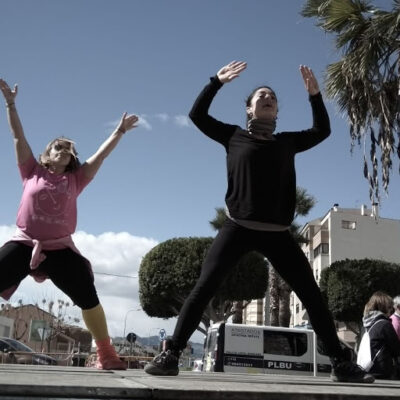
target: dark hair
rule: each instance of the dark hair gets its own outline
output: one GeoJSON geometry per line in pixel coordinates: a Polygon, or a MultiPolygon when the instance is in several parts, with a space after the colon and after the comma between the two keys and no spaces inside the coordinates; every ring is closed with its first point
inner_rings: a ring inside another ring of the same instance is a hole
{"type": "Polygon", "coordinates": [[[371,311],[380,311],[385,314],[392,313],[393,313],[394,309],[393,305],[393,301],[392,297],[385,293],[380,291],[378,291],[374,293],[373,294],[365,306],[364,311],[364,315],[368,314],[371,311]]]}
{"type": "Polygon", "coordinates": [[[53,146],[57,144],[61,144],[62,146],[66,147],[71,155],[71,158],[69,163],[65,169],[65,172],[71,172],[77,170],[81,164],[77,156],[78,154],[75,148],[75,144],[72,140],[62,137],[60,137],[55,139],[48,143],[45,150],[39,157],[39,164],[48,169],[50,165],[49,158],[50,151],[53,146]]]}
{"type": "MultiPolygon", "coordinates": [[[[251,106],[251,102],[256,92],[260,89],[261,89],[265,88],[270,90],[274,95],[277,99],[276,93],[270,86],[266,85],[262,85],[255,88],[247,97],[245,101],[246,107],[250,107],[251,106]]],[[[247,123],[250,119],[249,115],[250,114],[246,113],[246,121],[247,123]]]]}

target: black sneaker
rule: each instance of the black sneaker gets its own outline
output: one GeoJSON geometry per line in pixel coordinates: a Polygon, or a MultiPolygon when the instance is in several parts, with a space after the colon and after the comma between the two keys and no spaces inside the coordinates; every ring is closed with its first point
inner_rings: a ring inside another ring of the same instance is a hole
{"type": "Polygon", "coordinates": [[[365,383],[373,383],[375,379],[372,375],[367,373],[363,368],[356,364],[350,361],[342,361],[332,360],[332,368],[331,377],[332,381],[337,382],[365,383]]]}
{"type": "Polygon", "coordinates": [[[173,354],[171,350],[167,350],[162,352],[158,355],[150,362],[145,366],[144,371],[149,374],[153,375],[166,376],[174,376],[178,375],[179,371],[178,364],[178,360],[179,360],[177,356],[173,354]]]}

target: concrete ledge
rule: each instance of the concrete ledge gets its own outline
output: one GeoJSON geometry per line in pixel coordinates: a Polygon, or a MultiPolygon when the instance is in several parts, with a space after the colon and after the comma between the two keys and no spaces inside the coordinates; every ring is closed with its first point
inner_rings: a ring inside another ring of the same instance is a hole
{"type": "Polygon", "coordinates": [[[373,384],[344,384],[331,382],[328,378],[279,375],[263,375],[183,372],[178,377],[155,377],[145,374],[143,370],[113,371],[101,371],[90,368],[12,365],[0,365],[0,400],[23,400],[27,399],[46,400],[67,399],[71,400],[110,399],[116,400],[131,399],[142,400],[149,399],[172,400],[285,400],[293,399],[300,400],[355,400],[368,399],[391,400],[400,398],[400,381],[377,381],[373,384]]]}

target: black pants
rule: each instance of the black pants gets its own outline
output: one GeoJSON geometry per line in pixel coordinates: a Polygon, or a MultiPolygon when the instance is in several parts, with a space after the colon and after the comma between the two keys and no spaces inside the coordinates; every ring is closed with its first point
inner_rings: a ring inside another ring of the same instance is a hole
{"type": "MultiPolygon", "coordinates": [[[[86,261],[82,256],[67,248],[59,250],[43,251],[47,258],[39,265],[38,270],[47,274],[54,284],[62,291],[71,298],[74,304],[83,309],[89,309],[98,305],[99,301],[92,277],[88,267],[86,261]]],[[[0,248],[0,292],[13,286],[20,283],[32,270],[30,268],[30,263],[32,252],[32,247],[18,242],[9,242],[0,248]]]]}
{"type": "Polygon", "coordinates": [[[203,311],[216,292],[223,280],[244,254],[253,250],[258,251],[266,257],[280,275],[292,288],[307,310],[313,328],[322,341],[328,355],[341,358],[343,356],[333,319],[323,299],[318,286],[315,280],[309,263],[304,253],[288,231],[278,232],[271,232],[251,230],[238,225],[231,220],[227,220],[212,244],[204,261],[199,279],[186,300],[181,310],[172,339],[174,345],[181,350],[185,347],[188,340],[200,322],[203,311]]]}

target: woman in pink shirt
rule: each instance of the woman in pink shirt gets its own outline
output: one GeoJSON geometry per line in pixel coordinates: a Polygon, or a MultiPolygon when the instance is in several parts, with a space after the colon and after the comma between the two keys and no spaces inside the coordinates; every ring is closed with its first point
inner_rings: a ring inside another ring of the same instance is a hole
{"type": "Polygon", "coordinates": [[[76,200],[80,193],[96,174],[105,158],[112,152],[125,132],[135,127],[139,117],[124,113],[117,127],[93,155],[81,165],[73,142],[65,138],[58,138],[49,143],[37,162],[24,134],[16,108],[17,85],[12,90],[4,80],[0,79],[0,88],[5,99],[9,124],[13,135],[18,165],[23,182],[23,192],[17,216],[17,231],[14,237],[0,248],[0,295],[8,300],[24,278],[30,273],[38,282],[48,278],[81,308],[84,321],[96,341],[98,356],[98,367],[102,369],[126,369],[125,363],[121,361],[110,342],[104,311],[99,301],[94,283],[93,275],[89,261],[83,257],[73,243],[71,236],[76,228],[77,219],[76,200]]]}
{"type": "Polygon", "coordinates": [[[399,295],[395,297],[394,296],[393,302],[394,308],[394,312],[390,317],[393,327],[400,341],[400,295],[399,295]]]}

